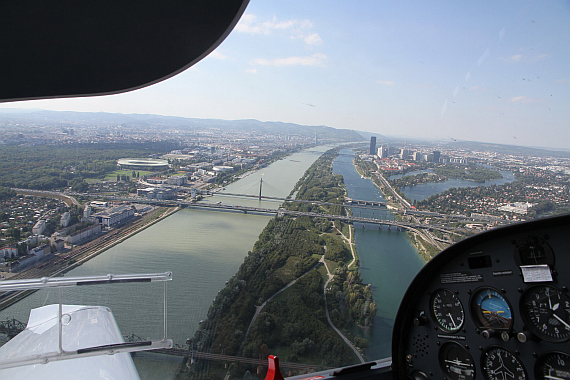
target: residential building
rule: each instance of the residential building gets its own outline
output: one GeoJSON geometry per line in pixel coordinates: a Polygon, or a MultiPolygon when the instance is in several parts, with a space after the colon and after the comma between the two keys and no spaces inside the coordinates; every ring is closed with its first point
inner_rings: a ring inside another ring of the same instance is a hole
{"type": "Polygon", "coordinates": [[[39,235],[43,233],[44,232],[46,227],[45,224],[45,220],[41,220],[41,219],[33,226],[32,231],[32,233],[35,235],[39,235]]]}
{"type": "Polygon", "coordinates": [[[66,227],[69,225],[70,221],[70,212],[65,212],[60,219],[60,226],[62,227],[66,227]]]}

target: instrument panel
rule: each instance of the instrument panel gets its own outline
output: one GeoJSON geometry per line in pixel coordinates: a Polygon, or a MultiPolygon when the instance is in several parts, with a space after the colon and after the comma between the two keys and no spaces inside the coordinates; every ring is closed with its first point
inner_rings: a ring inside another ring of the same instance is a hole
{"type": "Polygon", "coordinates": [[[404,295],[395,321],[392,340],[392,359],[393,379],[401,380],[570,380],[570,227],[570,214],[501,227],[468,238],[444,250],[422,268],[404,295]]]}

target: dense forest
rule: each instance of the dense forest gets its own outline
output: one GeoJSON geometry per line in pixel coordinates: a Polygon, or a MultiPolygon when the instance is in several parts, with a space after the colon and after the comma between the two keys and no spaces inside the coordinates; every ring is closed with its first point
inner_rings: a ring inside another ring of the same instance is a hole
{"type": "MultiPolygon", "coordinates": [[[[322,256],[342,269],[336,269],[337,277],[328,303],[341,327],[347,327],[351,323],[367,326],[371,325],[376,309],[369,288],[362,281],[359,272],[346,269],[353,256],[343,243],[331,222],[322,218],[277,216],[270,221],[236,273],[220,293],[210,308],[206,319],[192,338],[191,343],[195,350],[256,358],[266,356],[268,352],[279,355],[284,361],[316,363],[326,366],[337,367],[356,363],[354,354],[327,322],[325,311],[324,284],[326,277],[319,268],[323,269],[318,262],[322,256]],[[298,279],[296,283],[266,304],[248,332],[248,328],[257,308],[294,279],[298,279]]],[[[336,156],[336,150],[323,155],[306,171],[293,190],[297,199],[326,201],[334,204],[325,206],[298,202],[286,202],[282,207],[298,210],[341,214],[345,191],[342,176],[332,174],[332,162],[336,156]]],[[[202,378],[201,369],[207,364],[197,361],[189,372],[180,375],[181,378],[202,378]]],[[[232,377],[241,376],[248,368],[245,364],[232,363],[229,368],[232,377]]],[[[363,349],[366,345],[366,340],[355,338],[354,342],[363,349]]],[[[210,378],[213,372],[210,362],[210,378]]]]}
{"type": "Polygon", "coordinates": [[[179,143],[162,141],[163,142],[145,143],[82,144],[27,146],[0,146],[0,186],[21,188],[46,190],[71,186],[77,191],[81,191],[85,186],[84,179],[100,177],[117,169],[116,161],[120,158],[131,157],[148,157],[152,154],[168,152],[179,147],[179,143]]]}

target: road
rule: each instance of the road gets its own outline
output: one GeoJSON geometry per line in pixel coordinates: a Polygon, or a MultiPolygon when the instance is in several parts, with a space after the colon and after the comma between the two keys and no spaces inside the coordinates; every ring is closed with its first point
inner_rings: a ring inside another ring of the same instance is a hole
{"type": "Polygon", "coordinates": [[[43,196],[53,198],[57,198],[62,200],[69,206],[73,205],[78,206],[80,205],[78,201],[72,196],[64,193],[52,191],[35,190],[15,188],[11,189],[15,191],[20,194],[26,195],[43,196]]]}
{"type": "Polygon", "coordinates": [[[372,174],[376,176],[382,183],[393,195],[396,201],[406,210],[414,210],[413,206],[402,197],[390,184],[380,172],[373,172],[372,174]]]}
{"type": "Polygon", "coordinates": [[[238,355],[240,354],[242,349],[250,330],[261,311],[266,305],[270,301],[276,296],[296,283],[299,279],[303,277],[319,265],[319,263],[317,263],[303,274],[294,280],[289,283],[284,287],[275,293],[270,297],[262,304],[260,306],[256,306],[256,311],[247,329],[239,349],[238,351],[238,355]]]}
{"type": "MultiPolygon", "coordinates": [[[[356,254],[354,250],[354,244],[352,241],[352,232],[353,226],[349,225],[349,236],[348,238],[343,234],[341,230],[337,230],[350,247],[353,259],[352,260],[347,266],[347,268],[349,268],[355,263],[356,259],[356,254]]],[[[328,272],[328,267],[327,270],[328,272]]]]}
{"type": "Polygon", "coordinates": [[[333,324],[330,318],[328,310],[326,293],[327,291],[327,287],[330,282],[334,277],[334,275],[330,273],[329,269],[324,259],[324,254],[319,261],[324,264],[327,271],[328,276],[328,280],[326,282],[324,286],[324,293],[323,291],[325,302],[325,309],[327,320],[330,325],[344,341],[353,351],[360,361],[361,363],[365,363],[365,360],[356,348],[344,334],[333,324]]]}

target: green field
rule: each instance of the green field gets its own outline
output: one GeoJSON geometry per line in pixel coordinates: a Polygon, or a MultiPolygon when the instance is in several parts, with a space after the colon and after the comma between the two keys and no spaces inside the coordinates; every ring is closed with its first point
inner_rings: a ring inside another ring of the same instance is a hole
{"type": "MultiPolygon", "coordinates": [[[[104,181],[116,181],[117,174],[118,175],[126,175],[132,178],[132,170],[116,170],[114,171],[109,173],[105,176],[104,181]]],[[[144,177],[142,176],[153,174],[153,172],[147,171],[137,171],[135,170],[136,173],[139,173],[139,178],[144,177]]]]}

